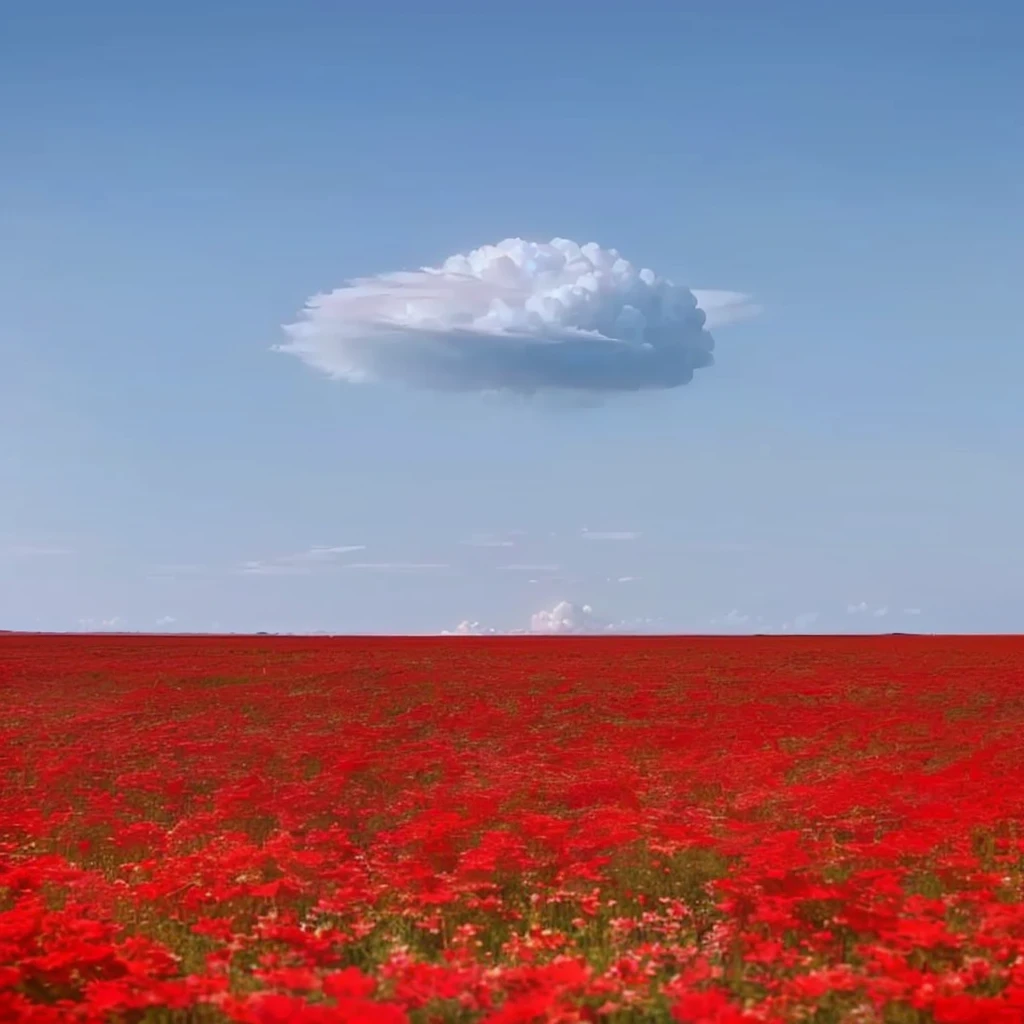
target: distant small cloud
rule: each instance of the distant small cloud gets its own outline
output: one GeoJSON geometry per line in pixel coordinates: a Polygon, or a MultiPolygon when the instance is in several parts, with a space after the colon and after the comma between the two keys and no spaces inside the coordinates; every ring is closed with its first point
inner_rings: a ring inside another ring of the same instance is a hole
{"type": "Polygon", "coordinates": [[[847,613],[851,615],[871,615],[872,617],[881,618],[887,616],[890,611],[888,607],[884,605],[871,608],[868,603],[864,601],[854,603],[847,604],[847,613]]]}
{"type": "Polygon", "coordinates": [[[173,624],[177,621],[175,617],[171,616],[162,616],[156,620],[155,624],[159,627],[168,626],[173,624]]]}
{"type": "Polygon", "coordinates": [[[347,545],[326,546],[320,545],[314,546],[303,552],[290,555],[281,556],[277,562],[298,564],[305,563],[319,563],[328,562],[344,554],[365,550],[367,545],[359,544],[349,544],[347,545]]]}
{"type": "Polygon", "coordinates": [[[641,577],[637,576],[627,575],[616,578],[615,582],[622,584],[640,581],[641,577]]]}
{"type": "Polygon", "coordinates": [[[284,563],[253,561],[246,561],[239,567],[238,572],[247,575],[272,576],[284,576],[309,575],[312,571],[311,566],[284,563]]]}
{"type": "Polygon", "coordinates": [[[497,566],[500,571],[524,572],[547,573],[559,571],[561,567],[556,564],[513,563],[497,566]]]}
{"type": "Polygon", "coordinates": [[[148,567],[148,578],[155,579],[168,579],[186,576],[195,576],[204,573],[204,567],[194,563],[158,563],[148,567]]]}
{"type": "Polygon", "coordinates": [[[343,555],[365,550],[366,546],[361,544],[331,545],[315,545],[303,551],[279,556],[264,560],[251,560],[243,562],[236,572],[248,575],[279,576],[309,575],[318,568],[332,564],[343,555]]]}
{"type": "Polygon", "coordinates": [[[488,635],[497,633],[495,629],[482,626],[480,622],[475,620],[464,620],[457,625],[454,630],[446,630],[442,631],[442,635],[458,635],[462,636],[475,635],[488,635]]]}
{"type": "Polygon", "coordinates": [[[596,616],[591,606],[587,604],[580,605],[564,600],[554,605],[551,609],[544,609],[531,616],[530,629],[533,633],[562,634],[597,633],[611,631],[615,628],[612,624],[596,616]]]}
{"type": "Polygon", "coordinates": [[[638,539],[641,535],[639,531],[595,531],[585,528],[581,531],[581,535],[584,540],[595,541],[630,541],[638,539]]]}
{"type": "Polygon", "coordinates": [[[80,629],[92,632],[110,630],[114,630],[124,625],[124,620],[118,616],[113,616],[107,619],[86,617],[78,620],[78,625],[80,629]]]}
{"type": "Polygon", "coordinates": [[[815,612],[804,612],[795,616],[792,621],[786,623],[781,627],[783,631],[790,632],[803,632],[809,629],[819,618],[819,613],[815,612]]]}
{"type": "Polygon", "coordinates": [[[732,553],[749,552],[757,550],[756,546],[748,543],[727,541],[698,541],[684,545],[687,549],[700,552],[713,553],[732,553]]]}
{"type": "Polygon", "coordinates": [[[531,616],[528,627],[503,630],[483,625],[479,620],[465,619],[452,630],[444,630],[442,635],[521,635],[526,633],[543,634],[567,634],[598,633],[613,630],[612,625],[596,617],[590,605],[579,605],[564,600],[556,603],[553,607],[539,611],[531,616]]]}
{"type": "Polygon", "coordinates": [[[382,572],[410,572],[444,570],[450,568],[449,563],[387,562],[361,562],[359,563],[344,563],[341,568],[349,570],[377,571],[382,572]]]}
{"type": "Polygon", "coordinates": [[[902,610],[904,614],[908,615],[915,616],[922,614],[922,609],[914,607],[906,608],[902,610]]]}
{"type": "Polygon", "coordinates": [[[0,548],[0,554],[16,558],[50,557],[59,556],[64,556],[72,554],[72,550],[64,547],[46,545],[24,544],[18,543],[0,548]]]}
{"type": "Polygon", "coordinates": [[[509,548],[515,546],[515,542],[510,535],[504,534],[482,533],[474,533],[469,538],[465,539],[462,543],[468,546],[482,548],[509,548]]]}
{"type": "Polygon", "coordinates": [[[739,628],[751,622],[753,618],[748,614],[742,613],[737,609],[732,609],[723,616],[711,620],[711,626],[733,629],[739,628]]]}

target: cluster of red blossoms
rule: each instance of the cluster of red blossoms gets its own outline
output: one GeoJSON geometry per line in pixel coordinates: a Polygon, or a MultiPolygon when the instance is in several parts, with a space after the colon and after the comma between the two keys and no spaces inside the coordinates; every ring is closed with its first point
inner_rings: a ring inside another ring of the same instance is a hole
{"type": "Polygon", "coordinates": [[[236,1021],[251,1024],[395,1024],[672,1021],[693,1024],[808,1022],[1007,1024],[1024,1020],[1024,643],[1013,638],[468,638],[389,640],[281,638],[7,637],[0,642],[0,1021],[236,1021]]]}

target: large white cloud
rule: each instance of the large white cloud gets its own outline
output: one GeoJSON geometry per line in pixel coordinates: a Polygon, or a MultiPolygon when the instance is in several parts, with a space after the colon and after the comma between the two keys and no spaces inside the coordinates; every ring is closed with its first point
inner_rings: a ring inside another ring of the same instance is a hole
{"type": "Polygon", "coordinates": [[[696,293],[631,264],[615,250],[556,238],[547,244],[511,239],[448,258],[441,266],[355,279],[331,292],[310,297],[298,321],[285,327],[288,341],[278,347],[332,377],[351,382],[385,381],[443,390],[533,393],[546,389],[607,392],[676,387],[688,383],[696,370],[712,364],[710,325],[729,322],[757,312],[745,294],[719,291],[696,293]],[[703,293],[707,309],[699,307],[703,293]]]}

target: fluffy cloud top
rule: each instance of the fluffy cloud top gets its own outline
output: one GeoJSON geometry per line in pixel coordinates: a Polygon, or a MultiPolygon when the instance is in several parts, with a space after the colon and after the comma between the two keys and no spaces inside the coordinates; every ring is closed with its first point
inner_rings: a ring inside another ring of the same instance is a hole
{"type": "Polygon", "coordinates": [[[590,605],[578,605],[564,600],[559,602],[551,610],[542,610],[531,617],[531,632],[549,634],[579,634],[612,631],[615,626],[596,617],[590,605]]]}
{"type": "Polygon", "coordinates": [[[498,631],[490,627],[484,627],[479,621],[473,620],[464,620],[452,631],[443,631],[443,635],[476,635],[493,634],[498,631]]]}
{"type": "MultiPolygon", "coordinates": [[[[676,387],[688,383],[696,370],[712,364],[713,339],[708,332],[708,313],[700,307],[701,295],[633,265],[614,250],[557,238],[546,244],[510,239],[448,258],[441,266],[356,279],[335,290],[310,297],[298,321],[284,328],[288,341],[276,348],[293,354],[331,377],[355,383],[385,381],[440,390],[533,393],[549,388],[593,393],[676,387]]],[[[707,304],[721,324],[751,314],[748,297],[729,292],[707,292],[707,304]]]]}
{"type": "Polygon", "coordinates": [[[550,609],[541,610],[531,616],[528,629],[499,630],[482,624],[475,620],[463,620],[452,630],[443,630],[443,635],[478,635],[565,634],[586,634],[616,632],[624,625],[608,622],[595,615],[590,605],[578,605],[562,599],[550,609]]]}

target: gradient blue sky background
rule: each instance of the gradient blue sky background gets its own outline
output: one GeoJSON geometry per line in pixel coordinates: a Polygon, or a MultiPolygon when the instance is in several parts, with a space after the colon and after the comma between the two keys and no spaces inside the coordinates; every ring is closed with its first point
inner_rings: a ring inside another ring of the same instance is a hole
{"type": "Polygon", "coordinates": [[[1024,8],[1013,2],[777,2],[487,3],[37,2],[6,5],[0,40],[0,627],[435,632],[469,619],[507,630],[561,599],[590,604],[603,620],[668,631],[732,629],[1019,631],[1024,624],[1024,426],[1021,281],[1024,270],[1024,8]],[[752,292],[764,313],[716,333],[716,363],[686,387],[579,408],[340,384],[271,349],[308,295],[358,275],[418,267],[508,236],[596,241],[685,285],[752,292]],[[359,546],[358,551],[308,558],[310,548],[359,546]],[[634,539],[587,539],[584,528],[634,539]]]}

